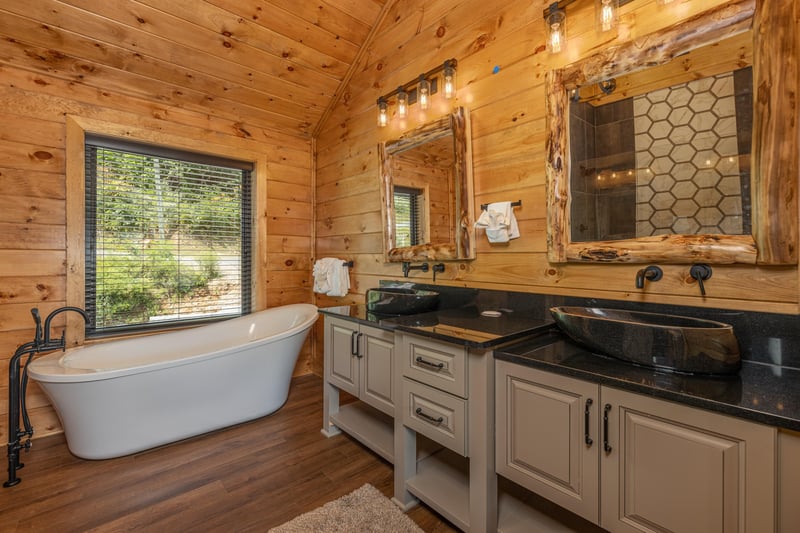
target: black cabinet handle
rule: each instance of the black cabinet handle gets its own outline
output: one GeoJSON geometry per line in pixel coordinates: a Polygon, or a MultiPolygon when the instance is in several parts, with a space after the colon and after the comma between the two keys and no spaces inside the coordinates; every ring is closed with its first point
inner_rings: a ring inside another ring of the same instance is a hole
{"type": "Polygon", "coordinates": [[[442,417],[435,418],[423,412],[421,408],[416,408],[415,411],[416,414],[426,420],[436,425],[440,425],[445,419],[442,417]]]}
{"type": "Polygon", "coordinates": [[[438,362],[440,363],[433,363],[424,359],[423,358],[418,356],[415,360],[417,363],[421,364],[440,370],[444,368],[444,363],[438,362]]]}
{"type": "Polygon", "coordinates": [[[585,443],[588,447],[592,447],[593,441],[590,435],[590,407],[593,403],[593,399],[589,398],[585,401],[584,421],[584,433],[585,443]]]}
{"type": "Polygon", "coordinates": [[[357,338],[358,332],[354,330],[351,334],[351,355],[353,356],[357,355],[358,346],[357,345],[357,338]]]}
{"type": "Polygon", "coordinates": [[[610,404],[605,404],[604,408],[603,421],[603,442],[604,450],[607,454],[612,451],[612,447],[609,445],[608,440],[609,430],[608,425],[609,421],[608,414],[612,407],[610,404]]]}
{"type": "Polygon", "coordinates": [[[358,358],[362,358],[363,354],[360,349],[361,343],[361,339],[364,334],[362,333],[358,333],[356,337],[356,345],[355,354],[358,358]]]}

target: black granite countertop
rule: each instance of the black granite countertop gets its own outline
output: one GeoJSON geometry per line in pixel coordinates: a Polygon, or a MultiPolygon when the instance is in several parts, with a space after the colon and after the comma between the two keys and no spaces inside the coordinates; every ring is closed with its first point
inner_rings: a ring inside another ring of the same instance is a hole
{"type": "Polygon", "coordinates": [[[487,311],[475,306],[469,306],[439,310],[407,316],[382,316],[368,312],[365,305],[353,305],[319,309],[322,313],[352,320],[385,329],[403,331],[472,348],[491,348],[553,328],[554,323],[551,317],[539,318],[523,312],[516,312],[510,309],[496,310],[488,310],[500,316],[487,316],[480,313],[487,311]]]}
{"type": "Polygon", "coordinates": [[[783,428],[800,431],[800,315],[790,315],[615,301],[454,287],[415,284],[416,288],[440,291],[439,310],[405,317],[378,316],[367,311],[365,304],[319,309],[322,313],[389,330],[400,330],[469,347],[494,349],[495,358],[554,372],[610,386],[702,408],[783,428]],[[549,310],[553,305],[571,305],[618,308],[704,318],[731,324],[739,341],[742,357],[742,370],[735,376],[721,377],[697,376],[653,370],[592,353],[568,340],[553,325],[549,310]],[[486,309],[500,311],[501,317],[486,317],[479,314],[486,309]]]}
{"type": "Polygon", "coordinates": [[[395,325],[386,321],[392,317],[382,316],[369,312],[364,304],[360,305],[350,305],[322,308],[318,309],[320,313],[331,316],[341,318],[379,328],[389,330],[395,330],[395,325]]]}
{"type": "Polygon", "coordinates": [[[744,360],[738,375],[721,377],[689,375],[655,370],[630,364],[611,358],[591,353],[571,342],[555,329],[537,337],[494,351],[495,358],[560,374],[706,409],[782,428],[800,431],[800,370],[744,360]]]}

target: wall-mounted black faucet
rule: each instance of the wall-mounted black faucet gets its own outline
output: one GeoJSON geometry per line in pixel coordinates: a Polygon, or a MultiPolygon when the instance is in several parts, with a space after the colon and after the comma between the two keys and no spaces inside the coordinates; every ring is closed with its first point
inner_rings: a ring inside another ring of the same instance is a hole
{"type": "Polygon", "coordinates": [[[53,318],[62,312],[71,311],[79,313],[88,325],[89,317],[83,309],[68,306],[59,308],[51,312],[45,320],[43,329],[40,313],[36,307],[30,310],[35,323],[35,333],[34,340],[20,346],[9,361],[8,414],[9,423],[7,453],[8,457],[8,480],[3,483],[3,487],[11,487],[18,484],[21,480],[16,475],[16,471],[24,466],[20,461],[20,453],[23,449],[28,450],[31,446],[31,439],[33,435],[33,429],[27,411],[25,398],[28,380],[27,367],[34,354],[66,348],[64,333],[59,340],[53,341],[50,337],[50,325],[53,318]],[[27,354],[27,359],[23,368],[21,360],[27,354]],[[23,443],[22,438],[28,439],[23,443]],[[20,417],[22,421],[22,428],[20,422],[20,417]]]}
{"type": "Polygon", "coordinates": [[[689,272],[691,277],[696,280],[697,280],[700,290],[702,296],[706,296],[706,293],[703,282],[711,277],[712,273],[712,269],[710,265],[700,263],[702,264],[693,264],[691,267],[689,272]]]}
{"type": "Polygon", "coordinates": [[[659,267],[654,265],[650,265],[638,271],[636,275],[635,285],[637,289],[643,289],[645,284],[645,280],[653,281],[657,281],[661,279],[663,275],[663,270],[659,267]]]}
{"type": "Polygon", "coordinates": [[[429,268],[429,264],[427,262],[417,266],[412,266],[410,262],[402,262],[402,269],[404,277],[408,278],[410,270],[420,270],[423,272],[428,272],[429,268]]]}

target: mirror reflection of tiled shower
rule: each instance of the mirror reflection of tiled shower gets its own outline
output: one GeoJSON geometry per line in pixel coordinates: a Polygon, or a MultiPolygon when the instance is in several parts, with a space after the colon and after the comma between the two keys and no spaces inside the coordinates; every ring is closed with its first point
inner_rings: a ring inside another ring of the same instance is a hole
{"type": "Polygon", "coordinates": [[[736,71],[703,78],[596,106],[590,102],[571,102],[570,119],[572,241],[611,240],[665,234],[750,234],[750,168],[749,159],[752,125],[752,69],[748,67],[736,71]]]}

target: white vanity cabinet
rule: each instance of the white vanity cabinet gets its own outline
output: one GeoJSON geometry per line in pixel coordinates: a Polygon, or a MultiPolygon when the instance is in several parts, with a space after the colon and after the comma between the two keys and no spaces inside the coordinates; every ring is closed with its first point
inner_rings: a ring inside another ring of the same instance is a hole
{"type": "Polygon", "coordinates": [[[395,502],[405,510],[414,505],[417,499],[422,500],[462,530],[479,532],[496,530],[497,518],[497,492],[494,468],[494,412],[491,406],[494,398],[494,362],[491,350],[468,348],[456,342],[447,342],[399,331],[397,335],[397,373],[402,375],[402,390],[395,422],[395,502]],[[418,450],[421,443],[428,445],[433,441],[439,449],[418,450]]]}
{"type": "Polygon", "coordinates": [[[323,434],[330,437],[341,429],[354,437],[389,461],[393,462],[393,419],[395,408],[397,382],[394,360],[394,332],[326,315],[324,329],[324,395],[323,434]],[[344,391],[358,398],[359,402],[339,405],[339,391],[344,391]]]}
{"type": "Polygon", "coordinates": [[[756,532],[775,531],[775,454],[776,432],[774,428],[719,414],[502,361],[496,361],[497,473],[610,531],[756,532]]]}

